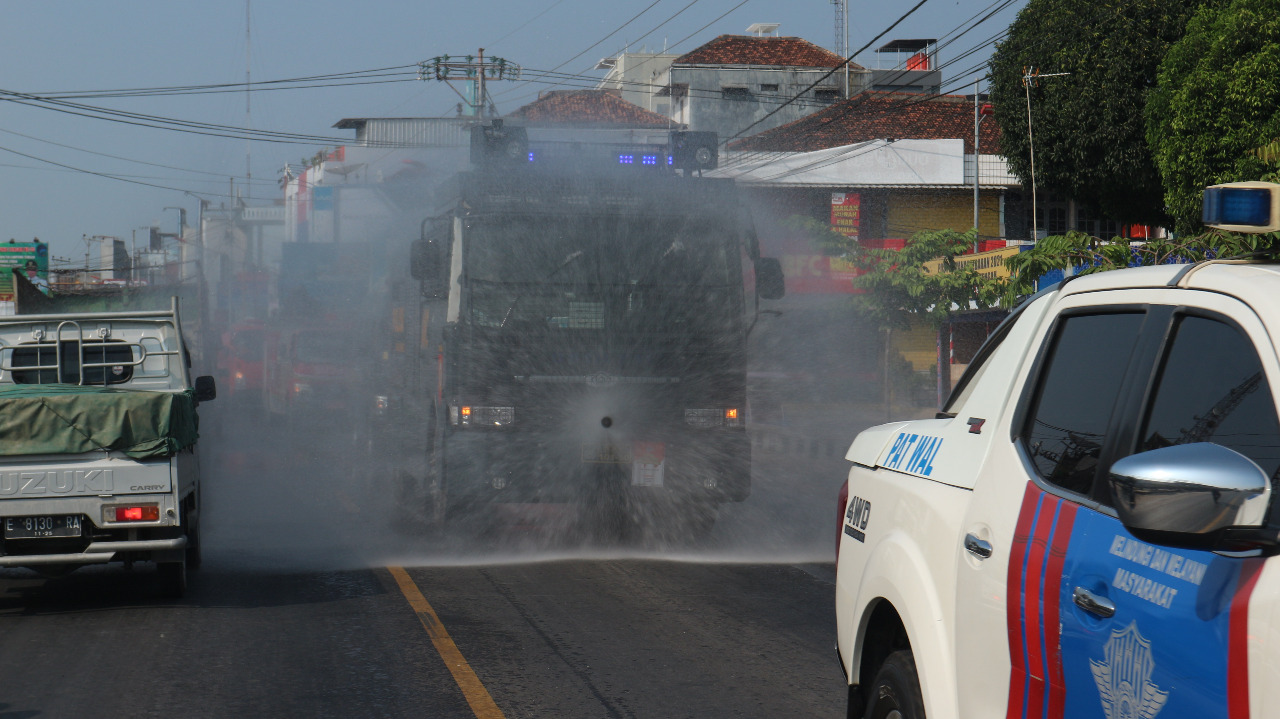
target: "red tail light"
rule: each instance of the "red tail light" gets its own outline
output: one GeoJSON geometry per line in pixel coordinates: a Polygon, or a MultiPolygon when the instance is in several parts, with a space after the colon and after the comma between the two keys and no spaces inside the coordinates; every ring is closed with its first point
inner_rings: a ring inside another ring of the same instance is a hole
{"type": "Polygon", "coordinates": [[[132,521],[158,521],[160,514],[158,505],[144,505],[142,506],[123,506],[115,508],[115,521],[121,522],[132,521]]]}
{"type": "Polygon", "coordinates": [[[843,534],[845,515],[847,508],[849,490],[847,478],[841,485],[838,495],[838,505],[837,528],[835,549],[836,555],[836,562],[838,566],[841,539],[843,534]]]}

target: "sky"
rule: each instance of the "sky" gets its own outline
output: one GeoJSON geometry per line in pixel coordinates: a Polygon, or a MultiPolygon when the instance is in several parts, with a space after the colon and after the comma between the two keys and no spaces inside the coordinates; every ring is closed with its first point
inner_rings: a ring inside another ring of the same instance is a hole
{"type": "MultiPolygon", "coordinates": [[[[53,256],[81,263],[95,235],[143,240],[150,225],[175,233],[181,206],[194,225],[200,196],[217,206],[239,195],[258,205],[283,197],[278,181],[282,167],[354,138],[354,132],[331,127],[343,117],[451,117],[459,99],[446,84],[414,78],[415,64],[440,55],[465,55],[483,49],[527,69],[601,77],[594,64],[625,49],[687,52],[721,34],[743,34],[752,22],[780,23],[779,32],[835,49],[834,7],[829,0],[632,0],[616,3],[558,0],[463,2],[222,0],[217,2],[56,0],[35,3],[0,0],[4,21],[0,26],[0,239],[50,241],[53,256]],[[227,85],[223,92],[120,97],[64,97],[127,89],[227,85]],[[253,84],[344,73],[354,84],[336,87],[331,79],[309,83],[327,87],[243,91],[247,73],[253,84]],[[187,132],[153,127],[157,117],[184,122],[187,132]],[[271,132],[271,139],[246,141],[238,127],[271,132]],[[302,135],[285,143],[276,133],[302,135]]],[[[1006,30],[1025,0],[929,0],[872,46],[900,38],[950,38],[939,54],[946,90],[965,94],[992,49],[988,42],[1006,30]],[[989,21],[972,22],[996,9],[989,21]]],[[[869,44],[915,4],[849,0],[849,49],[869,44]]],[[[498,83],[489,89],[501,114],[509,113],[556,85],[540,81],[498,83]]],[[[888,66],[869,50],[856,58],[864,67],[888,66]]]]}

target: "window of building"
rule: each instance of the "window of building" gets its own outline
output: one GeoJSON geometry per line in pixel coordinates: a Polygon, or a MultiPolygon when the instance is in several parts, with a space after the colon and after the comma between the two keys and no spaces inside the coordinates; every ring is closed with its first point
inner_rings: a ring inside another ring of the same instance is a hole
{"type": "Polygon", "coordinates": [[[731,101],[749,101],[752,97],[748,88],[744,87],[722,87],[722,93],[723,99],[731,101]]]}
{"type": "Polygon", "coordinates": [[[830,104],[836,102],[840,97],[840,92],[836,89],[817,89],[815,92],[815,99],[820,102],[830,104]]]}
{"type": "Polygon", "coordinates": [[[780,84],[760,84],[760,91],[763,93],[778,93],[780,89],[780,84]]]}
{"type": "Polygon", "coordinates": [[[1038,473],[1047,482],[1080,495],[1090,496],[1108,424],[1121,389],[1121,384],[1145,314],[1133,312],[1070,316],[1061,322],[1041,377],[1022,440],[1038,473]]]}
{"type": "MultiPolygon", "coordinates": [[[[1042,194],[1035,204],[1035,218],[1034,227],[1041,237],[1051,235],[1058,235],[1065,234],[1068,228],[1068,201],[1051,194],[1042,194]]],[[[1029,221],[1032,205],[1028,202],[1025,206],[1029,221]]]]}
{"type": "Polygon", "coordinates": [[[1077,213],[1075,227],[1077,231],[1105,240],[1109,240],[1120,235],[1122,227],[1118,222],[1101,217],[1097,212],[1083,205],[1077,205],[1077,213]]]}

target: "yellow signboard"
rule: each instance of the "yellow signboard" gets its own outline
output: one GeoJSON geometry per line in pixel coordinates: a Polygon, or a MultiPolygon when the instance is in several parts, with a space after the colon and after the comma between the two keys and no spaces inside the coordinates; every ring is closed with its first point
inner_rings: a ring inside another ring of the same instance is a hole
{"type": "MultiPolygon", "coordinates": [[[[1010,277],[1010,273],[1004,264],[1006,258],[1016,255],[1020,252],[1020,246],[1012,246],[973,254],[959,255],[954,258],[957,269],[973,268],[980,274],[988,277],[1005,278],[1010,277]]],[[[924,270],[930,274],[939,272],[943,262],[941,258],[924,263],[924,270]]]]}

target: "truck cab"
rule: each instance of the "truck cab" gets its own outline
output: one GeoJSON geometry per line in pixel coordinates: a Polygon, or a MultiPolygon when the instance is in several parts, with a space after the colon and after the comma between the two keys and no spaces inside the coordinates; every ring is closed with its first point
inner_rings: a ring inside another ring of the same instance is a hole
{"type": "Polygon", "coordinates": [[[1075,277],[1028,300],[989,338],[937,418],[881,425],[860,433],[845,456],[852,466],[841,497],[836,591],[837,647],[849,684],[849,716],[958,717],[1226,717],[1263,716],[1280,704],[1280,686],[1274,681],[1280,596],[1280,514],[1273,496],[1280,465],[1280,358],[1280,265],[1272,261],[1215,261],[1193,265],[1140,268],[1075,277]]]}

